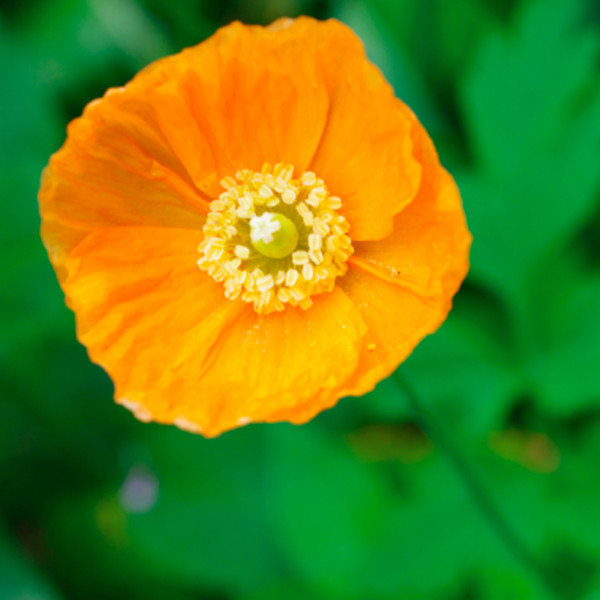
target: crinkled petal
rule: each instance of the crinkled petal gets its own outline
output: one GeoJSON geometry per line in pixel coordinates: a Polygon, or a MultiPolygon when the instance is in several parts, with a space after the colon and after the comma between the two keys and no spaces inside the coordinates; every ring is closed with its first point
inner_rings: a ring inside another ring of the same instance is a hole
{"type": "Polygon", "coordinates": [[[298,308],[267,316],[259,315],[245,302],[227,300],[223,294],[223,287],[196,267],[198,234],[188,230],[142,228],[113,228],[91,234],[69,257],[64,289],[77,316],[78,339],[87,346],[91,358],[109,373],[115,384],[115,398],[142,419],[171,423],[211,436],[249,421],[270,421],[294,418],[296,407],[308,400],[312,402],[313,414],[334,403],[338,396],[323,393],[334,389],[356,369],[365,326],[357,309],[340,289],[316,298],[314,306],[307,311],[298,308]]]}
{"type": "Polygon", "coordinates": [[[355,253],[350,260],[350,271],[339,282],[340,287],[350,296],[359,309],[369,330],[364,338],[359,368],[342,388],[345,394],[360,395],[372,389],[377,382],[391,373],[408,356],[423,337],[435,331],[445,319],[451,307],[452,299],[467,273],[471,236],[467,229],[458,189],[452,179],[440,165],[433,144],[421,126],[416,122],[413,131],[415,154],[423,166],[423,179],[416,199],[395,218],[394,231],[388,238],[377,242],[366,242],[355,244],[355,253]]]}
{"type": "Polygon", "coordinates": [[[350,29],[336,21],[327,21],[316,33],[329,93],[329,117],[323,137],[310,167],[326,182],[333,195],[340,196],[343,202],[342,212],[351,225],[350,234],[353,240],[379,240],[392,232],[393,217],[414,199],[421,177],[421,168],[413,153],[410,131],[416,119],[410,109],[395,97],[392,89],[377,68],[366,59],[362,43],[350,29]]]}
{"type": "MultiPolygon", "coordinates": [[[[42,236],[54,265],[61,274],[66,256],[87,234],[102,228],[124,226],[152,226],[201,229],[208,207],[207,199],[201,195],[158,127],[153,110],[145,95],[144,77],[140,76],[124,88],[109,90],[103,99],[90,102],[82,116],[71,123],[68,129],[68,138],[64,145],[51,159],[43,174],[39,198],[42,221],[42,236]]],[[[148,72],[158,75],[160,67],[156,66],[148,72]]]]}
{"type": "Polygon", "coordinates": [[[356,305],[367,327],[367,332],[363,339],[359,365],[353,374],[338,390],[338,394],[359,396],[373,389],[378,382],[391,374],[425,336],[435,331],[445,319],[451,307],[451,295],[427,298],[418,295],[409,290],[352,268],[339,285],[356,305]]]}
{"type": "MultiPolygon", "coordinates": [[[[201,235],[197,231],[148,227],[144,228],[112,228],[93,233],[72,252],[66,263],[66,277],[62,284],[69,303],[76,313],[78,338],[87,347],[91,359],[106,370],[114,381],[116,400],[134,410],[140,418],[169,419],[173,409],[182,399],[152,393],[168,368],[174,369],[180,359],[191,351],[206,355],[231,323],[248,304],[224,299],[222,285],[214,281],[197,267],[197,246],[201,235]]],[[[184,369],[179,376],[193,379],[194,373],[184,369]]]]}
{"type": "Polygon", "coordinates": [[[216,184],[224,176],[231,176],[241,169],[260,170],[264,162],[292,164],[299,173],[306,169],[320,141],[328,114],[328,94],[317,55],[306,29],[323,27],[314,21],[305,19],[300,28],[294,27],[275,33],[267,28],[246,26],[236,23],[221,29],[204,43],[184,51],[166,65],[169,75],[164,82],[149,91],[161,128],[199,187],[209,194],[219,193],[216,184]]]}
{"type": "Polygon", "coordinates": [[[250,305],[221,336],[208,357],[192,353],[182,363],[181,372],[173,371],[159,382],[157,391],[166,397],[177,398],[180,416],[199,427],[204,435],[213,436],[237,426],[253,422],[288,420],[301,423],[339,400],[334,390],[357,369],[362,337],[366,329],[358,310],[341,290],[337,289],[330,293],[314,298],[314,306],[308,310],[289,308],[280,313],[258,316],[250,305]],[[305,403],[310,404],[310,412],[305,411],[305,403]]]}
{"type": "Polygon", "coordinates": [[[264,162],[292,164],[298,173],[310,168],[325,181],[332,193],[342,198],[344,214],[350,223],[353,240],[380,239],[391,232],[393,216],[414,198],[420,178],[420,166],[413,156],[409,132],[415,118],[408,108],[397,99],[379,71],[366,58],[362,44],[352,31],[337,21],[320,22],[304,17],[294,20],[284,19],[267,28],[244,26],[237,22],[220,30],[206,42],[183,52],[177,59],[164,64],[170,73],[163,83],[149,91],[162,129],[200,188],[210,195],[218,192],[217,181],[243,168],[259,170],[264,162]]]}
{"type": "Polygon", "coordinates": [[[468,254],[472,238],[467,228],[459,192],[454,180],[439,163],[435,149],[429,137],[420,124],[415,123],[412,134],[416,155],[423,167],[423,179],[416,199],[395,218],[393,234],[381,241],[354,243],[355,253],[350,260],[352,265],[392,283],[402,286],[424,296],[451,296],[456,292],[468,269],[468,254]]]}

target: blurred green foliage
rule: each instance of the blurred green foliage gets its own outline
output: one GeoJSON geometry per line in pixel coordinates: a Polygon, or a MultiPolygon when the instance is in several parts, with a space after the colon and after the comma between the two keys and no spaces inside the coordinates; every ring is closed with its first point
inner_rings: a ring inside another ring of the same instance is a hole
{"type": "Polygon", "coordinates": [[[5,0],[0,6],[0,198],[0,600],[122,599],[357,600],[454,600],[600,600],[600,4],[583,0],[235,0],[218,3],[207,0],[5,0]],[[446,325],[421,345],[401,369],[420,389],[428,408],[495,499],[508,523],[538,563],[533,565],[501,537],[438,443],[427,438],[393,378],[362,399],[347,399],[306,426],[254,425],[208,441],[172,428],[141,424],[111,402],[111,383],[75,340],[73,323],[39,240],[36,195],[41,169],[63,140],[65,124],[108,87],[123,84],[149,61],[198,42],[232,19],[261,23],[301,13],[341,19],[353,27],[401,97],[410,104],[435,139],[443,162],[458,179],[473,236],[472,269],[446,325]]]}

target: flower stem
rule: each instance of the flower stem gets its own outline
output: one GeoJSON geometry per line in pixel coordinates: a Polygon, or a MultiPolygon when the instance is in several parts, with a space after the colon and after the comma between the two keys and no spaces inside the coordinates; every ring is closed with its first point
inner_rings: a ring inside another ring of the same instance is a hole
{"type": "Polygon", "coordinates": [[[460,451],[426,407],[418,393],[406,376],[398,370],[393,377],[402,391],[422,428],[426,431],[433,442],[446,456],[452,467],[484,517],[508,550],[512,553],[515,558],[536,574],[554,596],[562,600],[567,598],[552,576],[530,551],[506,519],[481,477],[460,451]]]}

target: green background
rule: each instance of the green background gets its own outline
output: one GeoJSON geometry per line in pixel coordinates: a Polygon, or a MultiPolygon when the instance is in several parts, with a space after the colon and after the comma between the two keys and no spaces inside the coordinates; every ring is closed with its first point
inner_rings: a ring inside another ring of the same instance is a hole
{"type": "Polygon", "coordinates": [[[172,0],[4,0],[0,10],[0,600],[118,599],[219,600],[443,600],[600,599],[600,4],[581,0],[332,0],[214,1],[172,0]],[[37,188],[42,167],[64,139],[65,124],[108,87],[122,85],[150,61],[198,42],[232,19],[261,23],[301,13],[342,19],[363,38],[370,56],[432,134],[445,166],[457,177],[474,240],[471,272],[444,327],[422,343],[400,371],[419,391],[433,429],[414,413],[396,379],[387,380],[367,397],[346,399],[305,426],[253,425],[208,441],[170,427],[142,424],[111,401],[111,382],[75,340],[73,322],[38,237],[37,188]]]}

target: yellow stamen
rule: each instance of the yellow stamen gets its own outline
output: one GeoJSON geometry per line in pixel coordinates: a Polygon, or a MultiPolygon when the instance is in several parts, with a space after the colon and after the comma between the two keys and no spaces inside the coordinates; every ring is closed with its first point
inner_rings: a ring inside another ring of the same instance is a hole
{"type": "Polygon", "coordinates": [[[281,164],[272,167],[266,163],[260,172],[240,169],[234,177],[227,177],[220,182],[225,191],[211,203],[211,210],[203,230],[205,237],[199,247],[200,255],[198,266],[217,281],[223,282],[226,297],[233,300],[237,298],[253,304],[256,311],[264,314],[284,310],[287,305],[308,309],[312,304],[312,295],[332,291],[336,278],[346,273],[348,257],[354,252],[348,234],[349,224],[337,211],[343,205],[339,197],[330,196],[324,183],[315,173],[306,172],[298,178],[293,178],[293,166],[281,164]]]}

